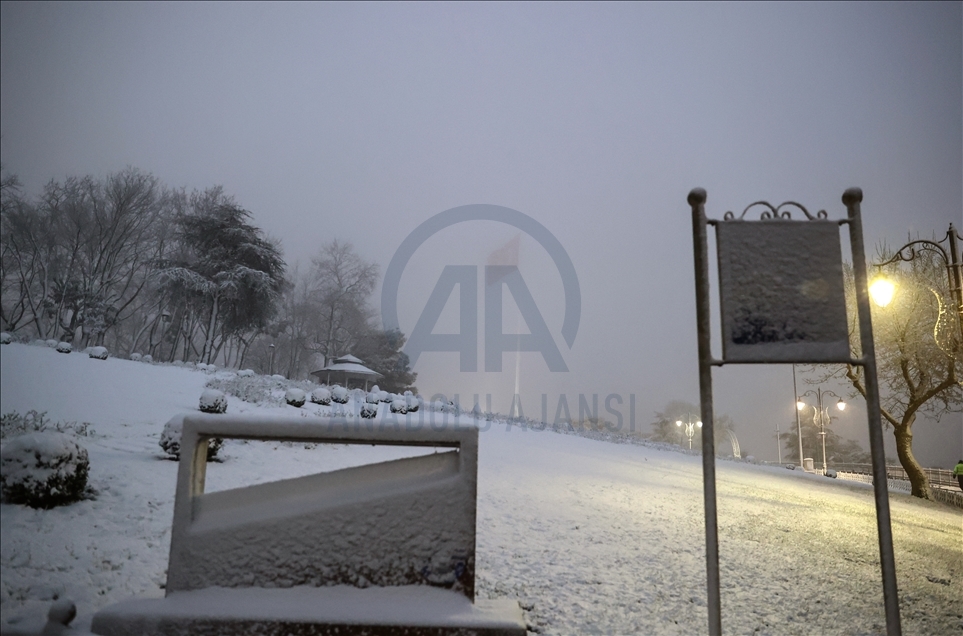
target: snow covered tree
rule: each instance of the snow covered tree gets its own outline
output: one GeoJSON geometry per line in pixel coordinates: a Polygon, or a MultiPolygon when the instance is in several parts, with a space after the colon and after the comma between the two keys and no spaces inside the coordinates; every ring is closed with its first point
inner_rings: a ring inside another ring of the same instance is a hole
{"type": "Polygon", "coordinates": [[[354,354],[361,358],[369,368],[382,374],[383,378],[379,379],[378,383],[381,389],[393,393],[402,393],[409,391],[417,394],[417,389],[414,385],[417,374],[411,370],[409,357],[402,351],[406,338],[399,330],[390,330],[386,331],[375,328],[371,328],[359,338],[358,342],[354,349],[354,354]]]}
{"type": "Polygon", "coordinates": [[[191,326],[186,335],[189,341],[193,339],[193,329],[197,328],[203,337],[199,359],[210,365],[228,339],[248,329],[263,329],[275,314],[278,300],[283,289],[285,265],[279,248],[264,237],[262,231],[248,223],[251,214],[240,207],[218,187],[192,194],[187,210],[177,216],[177,235],[182,248],[177,257],[165,263],[159,272],[163,290],[181,310],[178,320],[181,327],[186,323],[191,326]]]}
{"type": "Polygon", "coordinates": [[[134,311],[146,285],[157,256],[156,232],[165,212],[165,193],[153,176],[131,168],[99,180],[89,177],[68,179],[62,183],[50,181],[35,204],[18,196],[12,186],[4,188],[2,241],[3,247],[3,291],[4,319],[7,323],[26,316],[40,338],[80,336],[83,340],[76,345],[102,344],[105,334],[134,311]]]}

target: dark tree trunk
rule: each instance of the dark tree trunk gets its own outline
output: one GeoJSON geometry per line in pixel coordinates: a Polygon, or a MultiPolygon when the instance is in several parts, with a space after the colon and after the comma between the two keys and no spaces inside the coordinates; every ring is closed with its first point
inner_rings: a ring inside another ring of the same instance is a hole
{"type": "Polygon", "coordinates": [[[894,428],[898,458],[903,468],[906,472],[911,483],[913,496],[925,499],[931,499],[930,487],[928,477],[913,455],[912,448],[912,426],[915,420],[915,413],[894,428]]]}

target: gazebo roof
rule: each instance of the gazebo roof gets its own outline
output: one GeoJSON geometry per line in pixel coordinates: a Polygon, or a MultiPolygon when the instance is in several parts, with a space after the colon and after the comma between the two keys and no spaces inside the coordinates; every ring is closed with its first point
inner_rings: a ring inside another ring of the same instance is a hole
{"type": "Polygon", "coordinates": [[[318,378],[322,378],[332,373],[339,374],[344,374],[346,378],[352,378],[368,380],[383,377],[380,373],[376,372],[365,366],[361,360],[356,357],[350,355],[346,355],[335,359],[323,368],[310,373],[318,378]]]}

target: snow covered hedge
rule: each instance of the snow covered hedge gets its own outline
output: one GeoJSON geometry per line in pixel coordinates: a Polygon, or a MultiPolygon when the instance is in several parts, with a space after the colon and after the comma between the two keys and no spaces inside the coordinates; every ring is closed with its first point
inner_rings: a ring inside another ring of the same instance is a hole
{"type": "Polygon", "coordinates": [[[72,344],[63,341],[56,344],[55,348],[57,352],[68,354],[72,352],[72,344]]]}
{"type": "Polygon", "coordinates": [[[291,388],[286,391],[285,400],[287,404],[299,408],[305,405],[306,395],[303,390],[296,388],[291,388]]]}
{"type": "Polygon", "coordinates": [[[87,351],[89,357],[94,359],[105,360],[108,358],[108,351],[105,347],[101,346],[97,346],[93,347],[90,347],[87,351]]]}
{"type": "Polygon", "coordinates": [[[374,403],[366,402],[361,406],[360,413],[360,417],[366,419],[372,419],[376,417],[378,412],[379,407],[379,403],[374,403]]]}
{"type": "MultiPolygon", "coordinates": [[[[176,417],[166,423],[161,435],[159,444],[166,454],[173,459],[179,459],[182,433],[183,421],[181,417],[176,417]]],[[[208,440],[207,461],[214,460],[217,454],[223,446],[224,440],[220,438],[212,438],[208,440]]]]}
{"type": "Polygon", "coordinates": [[[5,500],[11,503],[23,504],[36,508],[47,509],[81,500],[86,495],[89,466],[88,452],[67,435],[53,432],[36,432],[15,438],[7,442],[0,453],[0,489],[5,500]]]}
{"type": "Polygon", "coordinates": [[[199,400],[199,408],[202,412],[219,414],[227,412],[227,399],[223,392],[213,389],[205,389],[202,393],[199,400]]]}

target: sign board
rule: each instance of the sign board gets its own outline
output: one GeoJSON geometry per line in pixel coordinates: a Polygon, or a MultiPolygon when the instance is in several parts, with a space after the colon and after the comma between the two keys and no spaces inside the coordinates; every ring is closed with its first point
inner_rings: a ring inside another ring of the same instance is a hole
{"type": "Polygon", "coordinates": [[[850,354],[838,222],[821,220],[793,221],[780,219],[756,221],[721,221],[716,224],[722,322],[723,359],[728,363],[844,362],[850,359],[850,354]]]}

